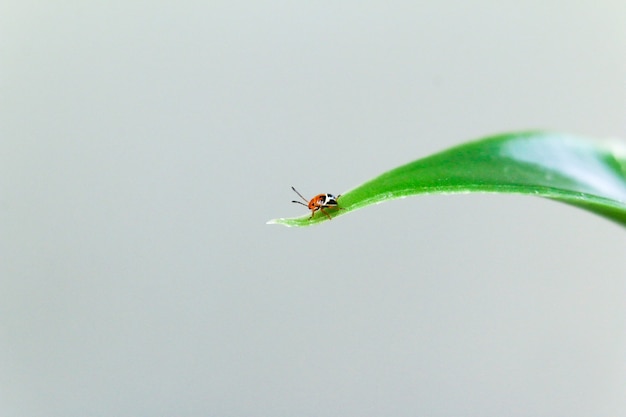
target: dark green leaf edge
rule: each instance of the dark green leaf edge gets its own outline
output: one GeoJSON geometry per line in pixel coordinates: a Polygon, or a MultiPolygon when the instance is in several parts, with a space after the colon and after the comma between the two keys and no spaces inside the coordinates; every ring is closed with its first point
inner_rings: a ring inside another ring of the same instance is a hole
{"type": "MultiPolygon", "coordinates": [[[[623,150],[623,142],[603,143],[570,135],[550,132],[517,132],[498,135],[463,144],[393,169],[341,195],[339,202],[341,210],[330,208],[325,210],[334,218],[364,207],[386,201],[415,195],[477,193],[497,193],[531,195],[551,199],[584,209],[626,226],[626,161],[623,150]]],[[[309,215],[293,218],[280,218],[271,220],[267,223],[301,227],[317,224],[329,220],[324,214],[318,211],[312,219],[309,215]]]]}

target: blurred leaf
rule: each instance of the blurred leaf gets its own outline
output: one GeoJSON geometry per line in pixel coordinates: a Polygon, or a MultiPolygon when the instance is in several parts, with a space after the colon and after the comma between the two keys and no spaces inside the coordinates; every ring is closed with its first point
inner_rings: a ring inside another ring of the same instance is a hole
{"type": "MultiPolygon", "coordinates": [[[[422,194],[491,193],[510,193],[537,196],[555,200],[579,207],[605,217],[626,226],[626,160],[617,147],[563,134],[540,132],[525,132],[499,135],[464,144],[391,170],[343,194],[338,200],[341,210],[331,208],[325,209],[333,218],[341,216],[361,208],[393,199],[422,194]]],[[[288,226],[308,226],[329,220],[324,214],[318,211],[312,219],[309,215],[296,218],[282,218],[270,220],[268,224],[282,224],[288,226]]]]}

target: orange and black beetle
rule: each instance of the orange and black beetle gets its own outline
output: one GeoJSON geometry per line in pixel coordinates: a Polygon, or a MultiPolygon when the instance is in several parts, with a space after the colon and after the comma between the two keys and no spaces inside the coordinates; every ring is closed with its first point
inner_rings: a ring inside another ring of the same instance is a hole
{"type": "Polygon", "coordinates": [[[323,209],[326,208],[336,208],[341,209],[338,205],[337,199],[342,195],[335,196],[329,193],[316,195],[307,204],[307,200],[292,186],[293,191],[297,193],[302,199],[305,203],[298,201],[294,200],[291,202],[300,204],[306,206],[312,212],[311,219],[317,210],[319,210],[323,213],[331,220],[331,216],[323,209]]]}

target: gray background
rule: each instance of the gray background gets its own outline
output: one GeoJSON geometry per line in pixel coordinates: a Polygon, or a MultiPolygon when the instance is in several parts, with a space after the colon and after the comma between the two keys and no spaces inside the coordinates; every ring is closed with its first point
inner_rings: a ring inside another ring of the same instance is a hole
{"type": "Polygon", "coordinates": [[[328,2],[3,1],[0,5],[0,416],[626,416],[626,233],[611,222],[559,203],[519,196],[468,195],[413,198],[372,207],[313,228],[292,229],[264,224],[269,218],[304,214],[306,209],[292,203],[291,184],[308,197],[321,192],[341,193],[392,167],[470,139],[511,129],[548,128],[601,138],[626,136],[626,3],[622,1],[328,2]]]}

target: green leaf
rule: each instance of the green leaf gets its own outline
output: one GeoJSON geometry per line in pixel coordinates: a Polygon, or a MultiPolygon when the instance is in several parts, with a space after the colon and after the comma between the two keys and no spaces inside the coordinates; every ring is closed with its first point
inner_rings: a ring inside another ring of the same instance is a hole
{"type": "MultiPolygon", "coordinates": [[[[338,200],[341,209],[330,208],[324,210],[335,218],[361,208],[393,199],[422,194],[493,193],[521,194],[544,197],[579,207],[605,217],[626,226],[626,159],[618,153],[618,147],[564,134],[541,132],[524,132],[499,135],[464,144],[391,170],[341,195],[338,200]]],[[[270,220],[268,224],[282,224],[288,226],[308,226],[329,220],[324,214],[317,211],[312,219],[310,214],[296,218],[282,218],[270,220]]]]}

